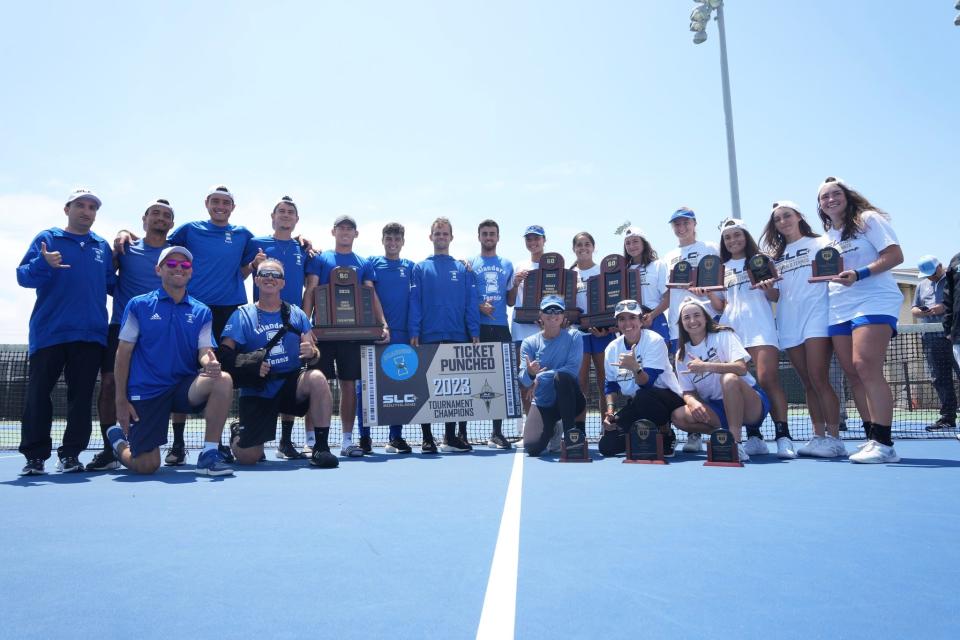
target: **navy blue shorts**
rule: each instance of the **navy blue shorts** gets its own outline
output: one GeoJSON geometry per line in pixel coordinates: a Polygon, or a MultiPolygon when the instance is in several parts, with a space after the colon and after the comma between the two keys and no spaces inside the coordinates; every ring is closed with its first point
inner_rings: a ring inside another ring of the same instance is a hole
{"type": "MultiPolygon", "coordinates": [[[[770,410],[770,403],[768,397],[759,385],[756,385],[752,388],[759,394],[762,406],[762,413],[758,421],[754,423],[750,423],[743,425],[751,428],[760,426],[763,422],[770,410]]],[[[730,430],[725,412],[724,406],[722,400],[710,399],[706,401],[710,408],[719,416],[722,428],[730,430]]]]}
{"type": "Polygon", "coordinates": [[[597,337],[590,333],[585,332],[581,332],[583,348],[583,354],[603,353],[607,345],[611,343],[618,336],[614,332],[602,337],[597,337]]]}
{"type": "Polygon", "coordinates": [[[254,396],[241,396],[239,400],[239,414],[240,428],[238,445],[242,448],[248,448],[274,440],[276,436],[277,419],[280,413],[301,417],[305,416],[309,407],[309,397],[298,403],[296,396],[296,391],[301,371],[297,370],[287,375],[281,388],[273,398],[254,396]]]}
{"type": "Polygon", "coordinates": [[[856,317],[849,321],[831,325],[827,328],[829,337],[838,336],[847,336],[852,335],[853,330],[865,326],[875,324],[885,324],[891,327],[892,331],[891,338],[897,335],[897,318],[888,315],[876,314],[856,317]]]}
{"type": "Polygon", "coordinates": [[[167,443],[169,417],[171,413],[200,413],[205,407],[205,402],[198,405],[191,405],[188,396],[189,389],[196,377],[187,377],[181,379],[176,385],[160,396],[144,400],[135,400],[131,402],[140,420],[131,424],[128,439],[132,455],[135,457],[153,450],[167,443]]]}

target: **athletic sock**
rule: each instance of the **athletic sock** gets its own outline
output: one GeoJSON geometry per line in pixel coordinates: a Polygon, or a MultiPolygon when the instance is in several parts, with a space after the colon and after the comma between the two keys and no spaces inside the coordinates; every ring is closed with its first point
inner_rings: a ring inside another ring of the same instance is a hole
{"type": "Polygon", "coordinates": [[[325,428],[314,428],[313,431],[308,434],[308,442],[313,439],[314,443],[313,449],[317,450],[324,451],[329,451],[329,427],[325,428]]]}
{"type": "Polygon", "coordinates": [[[393,440],[396,439],[402,438],[402,425],[391,425],[389,428],[389,439],[393,440]]]}
{"type": "Polygon", "coordinates": [[[788,423],[784,421],[774,421],[775,431],[775,438],[778,439],[784,437],[788,439],[792,439],[789,429],[788,423]]]}
{"type": "Polygon", "coordinates": [[[182,447],[185,446],[184,438],[185,428],[185,421],[183,422],[172,422],[173,435],[174,439],[173,445],[182,447]]]}
{"type": "Polygon", "coordinates": [[[460,438],[466,442],[468,442],[467,422],[459,424],[458,434],[460,438]]]}
{"type": "Polygon", "coordinates": [[[370,437],[371,429],[370,427],[361,426],[360,425],[359,430],[361,437],[370,437]]]}
{"type": "Polygon", "coordinates": [[[873,431],[874,425],[868,421],[863,421],[863,428],[865,432],[865,438],[868,440],[873,439],[877,439],[873,435],[873,431]]]}
{"type": "Polygon", "coordinates": [[[893,446],[891,430],[891,426],[881,425],[875,423],[871,423],[871,439],[872,439],[886,446],[893,446]]]}
{"type": "Polygon", "coordinates": [[[748,438],[751,437],[756,437],[763,441],[763,435],[759,427],[760,426],[747,426],[746,430],[748,438]]]}
{"type": "Polygon", "coordinates": [[[498,435],[502,436],[502,420],[496,419],[493,422],[493,426],[491,434],[494,435],[498,435]]]}
{"type": "MultiPolygon", "coordinates": [[[[314,446],[316,442],[316,437],[315,433],[316,429],[312,430],[306,431],[306,444],[310,446],[314,446]]],[[[329,427],[327,430],[329,431],[329,427]]]]}
{"type": "Polygon", "coordinates": [[[103,451],[114,453],[107,435],[107,430],[111,425],[107,425],[101,424],[100,428],[102,436],[103,446],[103,451]]]}
{"type": "Polygon", "coordinates": [[[204,441],[203,453],[210,450],[218,450],[219,444],[218,442],[210,442],[204,441]]]}
{"type": "Polygon", "coordinates": [[[455,436],[456,424],[454,423],[445,423],[445,427],[444,431],[445,437],[448,441],[452,440],[455,436]]]}
{"type": "Polygon", "coordinates": [[[294,424],[294,420],[281,420],[281,443],[290,443],[292,439],[292,432],[294,424]]]}
{"type": "Polygon", "coordinates": [[[342,448],[348,447],[353,443],[352,436],[352,432],[342,432],[342,442],[341,444],[342,448]]]}
{"type": "Polygon", "coordinates": [[[432,431],[432,424],[422,424],[421,427],[424,440],[428,440],[433,441],[434,437],[432,431]]]}

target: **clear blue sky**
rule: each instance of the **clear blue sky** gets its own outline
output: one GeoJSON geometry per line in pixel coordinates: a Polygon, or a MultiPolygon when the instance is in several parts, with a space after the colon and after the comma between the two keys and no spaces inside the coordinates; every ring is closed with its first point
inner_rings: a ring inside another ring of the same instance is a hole
{"type": "MultiPolygon", "coordinates": [[[[94,230],[109,238],[121,227],[136,228],[146,203],[159,196],[172,200],[179,223],[205,217],[202,201],[210,184],[225,183],[238,197],[233,222],[269,234],[269,210],[279,195],[290,194],[300,205],[302,232],[326,247],[333,217],[348,212],[360,221],[359,253],[380,253],[379,228],[396,219],[408,226],[407,256],[418,261],[428,253],[427,228],[434,216],[445,215],[454,221],[454,256],[476,253],[476,224],[488,216],[501,222],[501,255],[523,260],[522,227],[533,222],[547,226],[547,248],[569,256],[573,233],[587,229],[598,239],[598,258],[621,247],[612,230],[627,219],[644,228],[661,254],[676,244],[665,220],[679,204],[698,211],[700,238],[718,240],[717,224],[730,210],[716,23],[704,45],[693,45],[687,19],[695,3],[682,0],[587,2],[486,0],[481,2],[325,2],[13,3],[6,7],[0,58],[4,87],[0,113],[0,210],[6,285],[0,289],[0,342],[25,342],[33,292],[17,287],[13,271],[37,230],[63,224],[62,202],[73,186],[89,186],[105,200],[94,230]]],[[[953,0],[889,3],[864,0],[791,2],[727,0],[726,17],[742,209],[757,236],[774,199],[793,199],[814,218],[816,187],[826,175],[840,175],[891,214],[909,267],[928,251],[945,259],[960,250],[960,226],[955,205],[959,29],[953,26],[953,0]]]]}

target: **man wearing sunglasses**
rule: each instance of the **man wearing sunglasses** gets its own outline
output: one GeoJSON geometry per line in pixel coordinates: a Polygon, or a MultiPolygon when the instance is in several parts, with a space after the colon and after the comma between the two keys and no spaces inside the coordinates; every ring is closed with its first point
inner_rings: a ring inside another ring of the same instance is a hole
{"type": "Polygon", "coordinates": [[[227,371],[234,371],[237,355],[270,347],[260,366],[261,385],[240,387],[239,421],[232,424],[230,445],[238,464],[256,464],[263,454],[263,445],[275,438],[277,417],[281,414],[306,417],[306,428],[317,435],[311,456],[311,464],[323,468],[336,468],[339,462],[329,449],[328,442],[332,405],[332,398],[327,380],[320,370],[302,367],[316,362],[320,356],[307,315],[297,306],[284,301],[281,296],[285,280],[284,266],[277,260],[269,258],[260,262],[254,281],[259,290],[259,301],[239,307],[227,322],[220,347],[221,358],[227,371]],[[278,341],[275,336],[282,331],[278,341]]]}
{"type": "Polygon", "coordinates": [[[53,408],[50,396],[62,372],[68,389],[67,425],[58,451],[58,470],[66,473],[84,470],[77,456],[88,446],[92,425],[90,405],[108,332],[106,305],[107,294],[113,292],[115,277],[108,244],[91,230],[102,202],[91,190],[79,189],[70,194],[64,207],[67,223],[63,229],[55,227],[41,232],[35,237],[17,269],[17,281],[20,286],[36,290],[36,300],[29,322],[29,378],[25,410],[22,418],[20,451],[28,460],[20,475],[43,475],[45,461],[52,453],[51,429],[53,408]]]}
{"type": "Polygon", "coordinates": [[[159,447],[167,442],[167,426],[170,413],[204,413],[206,424],[204,447],[197,460],[196,473],[216,477],[234,473],[224,462],[218,444],[232,401],[232,379],[222,369],[215,353],[210,309],[187,293],[187,286],[193,276],[193,255],[186,247],[172,246],[161,251],[156,269],[162,286],[155,291],[132,298],[126,307],[122,318],[115,367],[117,424],[106,431],[117,459],[130,470],[146,474],[156,472],[161,462],[159,447]]]}

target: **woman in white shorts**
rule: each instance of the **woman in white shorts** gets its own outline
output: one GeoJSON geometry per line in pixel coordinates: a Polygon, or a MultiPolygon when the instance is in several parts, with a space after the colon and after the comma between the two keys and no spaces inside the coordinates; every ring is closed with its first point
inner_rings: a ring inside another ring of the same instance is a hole
{"type": "Polygon", "coordinates": [[[786,352],[804,388],[807,406],[814,433],[810,441],[796,450],[800,455],[831,458],[846,455],[845,447],[839,437],[839,400],[829,382],[829,370],[832,348],[828,332],[828,305],[826,284],[807,282],[812,274],[811,263],[816,253],[827,244],[826,239],[815,233],[800,211],[799,205],[791,201],[783,200],[773,204],[771,214],[761,239],[766,252],[773,256],[781,281],[764,281],[759,288],[769,291],[776,306],[776,317],[780,349],[786,352]]]}
{"type": "MultiPolygon", "coordinates": [[[[756,242],[742,220],[730,218],[721,223],[720,255],[725,267],[725,304],[720,323],[734,329],[755,364],[758,381],[770,400],[772,416],[779,458],[788,459],[796,458],[788,426],[786,397],[779,379],[779,353],[777,331],[771,304],[775,288],[754,288],[745,267],[748,260],[761,253],[756,242]]],[[[757,424],[747,428],[747,441],[744,446],[747,455],[764,455],[770,453],[757,424]]]]}
{"type": "Polygon", "coordinates": [[[818,190],[818,211],[831,245],[842,254],[844,270],[828,284],[830,336],[839,361],[850,382],[869,439],[859,451],[850,456],[850,461],[864,463],[899,463],[891,436],[893,397],[883,370],[887,348],[896,331],[898,311],[904,298],[889,270],[903,262],[903,255],[888,215],[878,210],[862,195],[837,178],[827,177],[818,190]]]}

